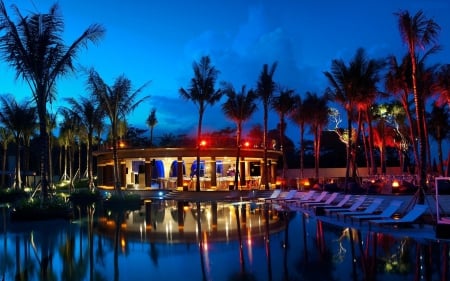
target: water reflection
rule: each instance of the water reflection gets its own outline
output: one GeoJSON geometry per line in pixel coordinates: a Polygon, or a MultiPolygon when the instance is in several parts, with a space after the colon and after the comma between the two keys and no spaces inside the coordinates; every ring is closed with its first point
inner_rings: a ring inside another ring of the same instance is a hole
{"type": "Polygon", "coordinates": [[[0,275],[2,280],[168,280],[184,279],[197,280],[377,280],[449,280],[449,245],[447,240],[432,240],[393,236],[387,233],[379,233],[328,224],[302,213],[290,213],[274,210],[271,205],[240,202],[233,204],[219,202],[213,203],[157,201],[144,203],[140,210],[116,212],[89,205],[79,211],[82,216],[71,222],[10,223],[7,219],[7,208],[2,209],[2,218],[0,258],[0,275]]]}

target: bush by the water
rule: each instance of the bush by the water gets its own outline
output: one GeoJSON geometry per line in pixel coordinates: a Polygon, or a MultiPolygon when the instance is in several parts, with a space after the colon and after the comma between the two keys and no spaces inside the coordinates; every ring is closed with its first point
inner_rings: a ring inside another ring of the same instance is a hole
{"type": "Polygon", "coordinates": [[[1,189],[0,192],[0,204],[11,203],[13,203],[29,197],[28,193],[21,189],[13,189],[10,188],[6,189],[1,189]]]}
{"type": "Polygon", "coordinates": [[[22,200],[15,206],[11,213],[11,219],[16,220],[37,220],[60,219],[69,219],[73,217],[72,210],[69,204],[62,199],[56,197],[46,200],[34,199],[30,199],[22,200]]]}

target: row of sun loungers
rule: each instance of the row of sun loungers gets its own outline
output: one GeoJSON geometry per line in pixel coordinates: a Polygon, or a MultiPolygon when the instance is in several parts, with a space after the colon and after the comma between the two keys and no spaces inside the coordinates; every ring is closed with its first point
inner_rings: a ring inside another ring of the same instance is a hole
{"type": "Polygon", "coordinates": [[[266,203],[272,203],[284,206],[284,207],[313,213],[317,215],[324,215],[338,220],[343,219],[345,222],[348,218],[352,223],[357,222],[361,225],[363,222],[367,222],[370,228],[371,225],[394,225],[398,226],[416,223],[420,217],[426,213],[428,209],[428,205],[415,204],[412,208],[402,215],[398,215],[402,209],[403,201],[394,199],[384,204],[384,199],[379,197],[371,198],[365,195],[344,195],[337,192],[331,193],[324,191],[320,192],[313,190],[306,192],[300,192],[296,190],[292,190],[284,193],[279,190],[275,190],[271,197],[264,199],[266,203]]]}

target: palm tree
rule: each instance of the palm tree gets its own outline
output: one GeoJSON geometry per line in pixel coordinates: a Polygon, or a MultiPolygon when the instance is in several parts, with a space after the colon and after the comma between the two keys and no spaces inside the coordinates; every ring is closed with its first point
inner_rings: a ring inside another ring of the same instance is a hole
{"type": "Polygon", "coordinates": [[[236,166],[234,184],[236,190],[238,186],[239,169],[242,129],[243,123],[249,119],[255,111],[256,111],[257,107],[255,103],[256,95],[252,89],[247,91],[245,85],[241,87],[241,91],[238,93],[236,92],[231,84],[227,84],[223,91],[226,94],[228,98],[225,103],[222,104],[222,109],[226,116],[230,119],[236,123],[237,130],[236,135],[236,142],[237,152],[236,161],[235,168],[236,166]]]}
{"type": "Polygon", "coordinates": [[[14,137],[12,131],[4,127],[0,127],[0,142],[2,146],[3,151],[2,168],[3,174],[2,172],[1,181],[1,187],[5,187],[6,164],[7,158],[7,152],[9,143],[13,141],[14,137]]]}
{"type": "Polygon", "coordinates": [[[433,90],[440,95],[438,100],[440,104],[444,104],[445,102],[450,108],[450,64],[445,64],[441,66],[440,67],[436,75],[436,80],[433,86],[433,90]]]}
{"type": "MultiPolygon", "coordinates": [[[[345,188],[347,189],[350,167],[350,163],[355,161],[356,156],[354,151],[352,123],[360,97],[374,92],[374,86],[378,78],[378,72],[379,68],[375,67],[376,63],[372,60],[367,59],[364,49],[359,48],[348,67],[343,60],[332,60],[331,72],[324,72],[332,88],[327,90],[329,97],[342,105],[346,111],[347,115],[347,160],[345,182],[345,188]]],[[[356,171],[354,167],[352,177],[356,177],[356,171]]]]}
{"type": "Polygon", "coordinates": [[[417,88],[417,82],[416,69],[417,65],[416,60],[416,47],[424,49],[425,46],[436,42],[438,32],[440,29],[439,25],[431,19],[427,19],[421,10],[413,16],[410,15],[408,11],[402,11],[396,14],[398,18],[399,28],[403,41],[406,43],[411,62],[412,71],[411,75],[417,124],[419,147],[419,189],[418,204],[424,204],[424,197],[423,190],[426,186],[427,169],[426,164],[427,157],[425,143],[425,132],[424,125],[425,121],[424,112],[424,105],[422,97],[417,88]]]}
{"type": "MultiPolygon", "coordinates": [[[[68,161],[69,167],[69,173],[68,177],[70,182],[69,185],[69,192],[71,193],[73,187],[74,176],[73,172],[74,156],[74,148],[76,144],[76,140],[77,130],[81,121],[79,117],[76,113],[71,110],[67,108],[62,108],[60,111],[63,119],[60,125],[60,137],[62,138],[66,155],[65,160],[67,164],[68,161]]],[[[65,170],[68,168],[65,166],[65,170]]]]}
{"type": "Polygon", "coordinates": [[[16,77],[20,77],[28,83],[32,92],[35,103],[36,102],[39,121],[39,132],[42,145],[40,153],[40,170],[42,194],[43,199],[48,199],[48,174],[49,168],[48,137],[46,127],[47,103],[53,100],[56,94],[56,80],[71,71],[75,70],[74,60],[81,48],[85,48],[89,42],[97,43],[105,32],[103,27],[97,24],[91,25],[71,44],[66,46],[63,40],[64,22],[57,4],[52,5],[48,13],[32,13],[28,16],[23,16],[15,5],[11,6],[18,17],[16,25],[9,16],[4,3],[0,0],[0,30],[2,34],[0,38],[0,50],[5,61],[9,63],[17,72],[16,77]]]}
{"type": "Polygon", "coordinates": [[[138,96],[144,89],[148,83],[147,83],[135,90],[132,89],[131,81],[123,75],[122,75],[117,78],[112,86],[108,86],[94,69],[90,69],[88,76],[88,80],[87,83],[92,93],[97,99],[102,108],[106,113],[111,125],[114,168],[114,187],[115,191],[119,196],[123,196],[120,179],[119,170],[119,164],[117,152],[118,134],[119,125],[120,121],[126,119],[126,115],[130,113],[142,102],[149,98],[149,96],[145,96],[137,100],[138,96]]]}
{"type": "Polygon", "coordinates": [[[94,98],[79,97],[79,99],[70,98],[66,99],[68,103],[73,114],[75,114],[86,132],[87,136],[86,140],[87,152],[87,175],[90,189],[94,189],[93,164],[93,152],[94,134],[97,126],[99,126],[98,123],[102,123],[105,116],[104,110],[102,108],[96,101],[94,98]]]}
{"type": "Polygon", "coordinates": [[[198,125],[197,129],[196,162],[197,167],[196,172],[196,191],[200,191],[200,144],[202,128],[202,122],[204,113],[208,105],[213,105],[220,100],[223,94],[221,89],[215,90],[215,85],[219,72],[211,63],[210,56],[203,56],[198,63],[196,62],[193,63],[194,77],[191,79],[190,88],[186,89],[182,88],[179,89],[180,96],[185,99],[193,102],[197,106],[199,113],[198,125]]]}
{"type": "Polygon", "coordinates": [[[280,119],[279,134],[280,144],[280,148],[282,152],[283,165],[282,174],[283,179],[285,179],[285,173],[287,168],[287,162],[286,158],[285,149],[283,149],[284,143],[284,137],[287,126],[285,120],[285,116],[289,115],[293,111],[294,107],[294,90],[290,89],[281,89],[278,96],[273,97],[271,101],[271,106],[278,114],[280,119]]]}
{"type": "Polygon", "coordinates": [[[154,108],[153,107],[146,121],[146,123],[150,128],[150,146],[153,146],[153,130],[156,125],[158,122],[157,118],[156,117],[156,109],[154,108]]]}
{"type": "Polygon", "coordinates": [[[443,141],[450,139],[450,115],[449,108],[446,104],[439,106],[435,103],[429,116],[427,123],[429,127],[429,132],[432,137],[437,141],[438,145],[438,155],[439,167],[438,165],[440,175],[444,175],[444,171],[443,154],[442,145],[443,141]]]}
{"type": "Polygon", "coordinates": [[[299,127],[300,131],[300,172],[299,177],[301,180],[304,176],[303,171],[304,173],[304,154],[305,148],[304,137],[305,127],[307,120],[307,114],[305,109],[306,109],[300,95],[295,95],[293,105],[294,103],[294,108],[290,115],[291,120],[299,127]]]}
{"type": "Polygon", "coordinates": [[[33,127],[36,122],[36,108],[30,106],[30,102],[25,102],[21,104],[17,103],[13,96],[0,96],[0,102],[2,105],[2,111],[0,111],[0,121],[4,126],[4,127],[12,132],[16,146],[16,159],[15,188],[19,189],[22,187],[21,172],[21,151],[21,144],[23,140],[24,133],[28,131],[30,127],[33,127]]]}
{"type": "Polygon", "coordinates": [[[320,97],[315,93],[307,92],[303,105],[307,121],[310,125],[314,138],[314,148],[315,170],[315,176],[317,180],[319,177],[320,158],[320,154],[321,134],[323,129],[328,122],[328,97],[325,95],[320,97]]]}
{"type": "Polygon", "coordinates": [[[264,165],[262,165],[262,169],[261,174],[262,178],[261,182],[265,185],[265,189],[269,189],[269,180],[267,152],[268,125],[268,118],[269,106],[271,102],[272,97],[276,87],[273,78],[277,66],[277,62],[274,62],[269,69],[269,64],[264,64],[261,72],[258,79],[256,92],[258,97],[263,103],[263,117],[264,127],[263,144],[264,154],[263,158],[264,165]]]}

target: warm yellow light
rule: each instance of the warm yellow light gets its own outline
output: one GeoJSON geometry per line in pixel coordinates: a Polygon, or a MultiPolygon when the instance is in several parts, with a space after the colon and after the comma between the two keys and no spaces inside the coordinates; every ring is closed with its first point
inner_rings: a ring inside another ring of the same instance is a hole
{"type": "Polygon", "coordinates": [[[206,146],[207,142],[204,140],[203,139],[200,143],[200,146],[206,146]]]}
{"type": "Polygon", "coordinates": [[[392,187],[394,188],[398,188],[399,186],[399,182],[396,180],[395,179],[392,183],[392,187]]]}

